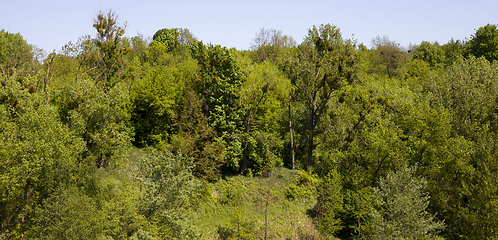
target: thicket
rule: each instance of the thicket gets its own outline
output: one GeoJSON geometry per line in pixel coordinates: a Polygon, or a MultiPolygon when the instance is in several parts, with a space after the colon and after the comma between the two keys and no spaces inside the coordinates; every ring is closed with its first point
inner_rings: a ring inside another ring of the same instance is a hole
{"type": "Polygon", "coordinates": [[[194,239],[217,236],[222,239],[282,238],[281,227],[267,221],[270,214],[284,211],[269,207],[271,203],[299,204],[312,202],[306,213],[319,233],[311,230],[287,236],[306,238],[378,239],[433,238],[464,239],[492,239],[498,237],[498,93],[498,27],[491,24],[478,28],[468,41],[452,40],[445,44],[423,42],[407,50],[386,36],[374,38],[371,49],[353,39],[343,39],[339,27],[329,24],[311,27],[301,44],[277,30],[262,30],[256,36],[250,50],[237,50],[202,42],[186,29],[160,29],[151,40],[139,36],[124,37],[125,27],[118,22],[116,14],[111,11],[96,15],[93,25],[97,36],[82,36],[77,43],[70,43],[40,59],[34,56],[40,51],[26,42],[21,35],[0,30],[0,239],[194,239]],[[192,213],[202,207],[204,211],[219,208],[227,211],[223,222],[217,222],[215,233],[196,219],[204,217],[192,213]],[[280,188],[246,186],[251,179],[284,179],[290,176],[295,180],[278,182],[280,188]],[[263,221],[245,217],[248,202],[266,210],[263,221]]]}

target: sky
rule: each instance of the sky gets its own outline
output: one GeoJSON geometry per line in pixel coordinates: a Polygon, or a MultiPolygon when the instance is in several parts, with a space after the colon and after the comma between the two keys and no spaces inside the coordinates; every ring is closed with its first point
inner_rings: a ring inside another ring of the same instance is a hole
{"type": "Polygon", "coordinates": [[[87,0],[83,1],[71,0],[10,0],[3,0],[0,18],[0,28],[13,33],[20,33],[28,43],[44,49],[46,52],[58,51],[70,41],[75,42],[84,35],[96,36],[96,30],[92,28],[93,20],[99,11],[107,12],[111,9],[119,15],[119,22],[127,24],[125,36],[130,37],[140,35],[151,38],[156,31],[165,28],[186,28],[198,39],[206,43],[218,44],[230,48],[234,47],[240,50],[249,49],[254,38],[261,28],[281,30],[284,35],[290,36],[300,44],[307,34],[308,29],[321,24],[332,24],[340,28],[343,38],[354,39],[370,48],[373,37],[384,35],[406,47],[412,44],[419,44],[423,41],[445,43],[452,39],[464,40],[471,37],[478,28],[487,24],[498,24],[498,1],[424,0],[411,1],[405,0],[387,1],[361,0],[355,1],[281,0],[219,0],[215,1],[181,0],[150,0],[87,0]]]}

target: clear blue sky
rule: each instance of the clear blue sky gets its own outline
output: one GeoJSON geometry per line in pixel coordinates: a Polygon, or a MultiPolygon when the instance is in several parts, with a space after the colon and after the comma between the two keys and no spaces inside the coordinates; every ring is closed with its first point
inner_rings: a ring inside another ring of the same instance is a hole
{"type": "Polygon", "coordinates": [[[152,37],[157,30],[164,28],[187,28],[199,39],[206,43],[211,43],[239,49],[248,49],[256,33],[262,28],[274,28],[294,38],[299,44],[312,26],[327,23],[339,26],[344,38],[354,38],[370,48],[372,38],[385,35],[406,47],[411,43],[418,44],[424,41],[446,43],[452,38],[462,40],[471,36],[476,29],[489,23],[498,24],[498,1],[484,1],[480,0],[466,1],[455,0],[381,1],[366,0],[356,1],[326,1],[310,0],[293,1],[253,0],[249,1],[235,0],[202,1],[186,0],[182,1],[160,0],[106,0],[102,1],[92,0],[81,1],[69,0],[38,1],[26,0],[5,0],[1,5],[0,28],[15,33],[21,33],[28,42],[49,51],[60,50],[62,46],[70,41],[76,42],[79,37],[88,34],[95,37],[95,31],[92,27],[93,19],[100,10],[105,12],[111,9],[119,14],[120,21],[128,24],[126,36],[134,36],[139,33],[146,37],[152,37]]]}

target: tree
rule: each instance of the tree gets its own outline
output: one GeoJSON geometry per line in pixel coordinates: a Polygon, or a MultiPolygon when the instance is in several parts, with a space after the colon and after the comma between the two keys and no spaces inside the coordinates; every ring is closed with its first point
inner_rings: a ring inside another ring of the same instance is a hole
{"type": "Polygon", "coordinates": [[[372,44],[375,46],[377,54],[378,54],[380,63],[385,66],[389,79],[397,75],[398,75],[397,69],[399,68],[401,64],[404,60],[406,55],[404,49],[400,45],[400,44],[394,41],[390,41],[387,36],[382,37],[378,36],[372,40],[372,44]]]}
{"type": "Polygon", "coordinates": [[[89,239],[94,238],[102,233],[105,220],[104,215],[97,207],[96,201],[88,196],[82,193],[75,187],[67,189],[60,188],[52,195],[42,203],[42,206],[36,210],[36,217],[33,226],[28,233],[29,238],[42,239],[89,239]]]}
{"type": "Polygon", "coordinates": [[[232,54],[227,48],[216,45],[205,45],[201,42],[194,42],[190,47],[193,58],[198,61],[199,67],[198,74],[193,83],[193,87],[198,94],[203,98],[205,116],[208,118],[208,123],[215,131],[217,135],[215,141],[225,146],[225,162],[224,167],[230,171],[238,171],[240,159],[242,154],[242,140],[241,136],[244,126],[243,117],[244,115],[240,106],[240,90],[242,83],[240,69],[232,54]]]}
{"type": "Polygon", "coordinates": [[[287,61],[285,68],[288,75],[292,83],[296,88],[296,92],[303,98],[308,112],[309,119],[308,164],[308,168],[312,168],[313,150],[316,146],[314,142],[314,131],[319,122],[322,115],[327,109],[334,92],[353,82],[356,70],[357,58],[357,54],[354,41],[342,39],[339,29],[335,26],[327,24],[309,29],[308,34],[303,43],[295,50],[292,58],[287,61]]]}
{"type": "Polygon", "coordinates": [[[110,9],[107,14],[100,12],[94,20],[93,26],[98,32],[97,36],[93,41],[99,51],[99,56],[95,59],[95,63],[99,71],[99,73],[96,78],[96,83],[101,81],[105,88],[110,88],[115,84],[110,82],[109,82],[116,72],[121,62],[122,55],[132,50],[120,48],[121,38],[124,35],[126,26],[121,26],[118,21],[118,15],[110,9]]]}
{"type": "Polygon", "coordinates": [[[33,60],[32,46],[27,43],[24,39],[19,33],[15,34],[9,32],[2,29],[0,32],[0,70],[4,81],[12,75],[17,68],[17,74],[21,73],[26,64],[33,60]]]}
{"type": "Polygon", "coordinates": [[[156,41],[163,43],[166,47],[167,51],[171,51],[175,50],[178,46],[179,45],[178,36],[178,32],[176,28],[166,29],[167,28],[159,30],[153,35],[153,40],[156,41]]]}
{"type": "Polygon", "coordinates": [[[133,133],[129,123],[131,117],[129,112],[130,98],[129,93],[122,84],[118,84],[111,88],[106,93],[93,84],[88,80],[81,80],[75,84],[55,91],[52,99],[52,103],[57,106],[60,119],[75,133],[86,141],[86,149],[84,157],[89,158],[94,160],[96,166],[100,168],[108,166],[112,160],[118,160],[126,154],[127,149],[131,144],[133,133]]]}
{"type": "Polygon", "coordinates": [[[194,239],[198,238],[198,234],[188,218],[185,214],[185,210],[189,207],[190,201],[190,197],[193,196],[198,184],[196,180],[192,178],[191,165],[182,165],[183,157],[179,154],[175,155],[168,151],[163,153],[159,152],[154,152],[141,159],[140,166],[140,171],[143,178],[143,189],[142,208],[144,215],[152,221],[157,222],[162,226],[160,229],[161,238],[194,239]]]}
{"type": "Polygon", "coordinates": [[[338,217],[343,209],[343,197],[341,192],[342,188],[341,176],[337,170],[332,170],[323,178],[321,183],[318,188],[317,203],[315,207],[318,216],[319,222],[320,232],[327,234],[332,235],[343,228],[342,222],[340,218],[338,217]]]}
{"type": "Polygon", "coordinates": [[[474,55],[477,59],[482,56],[485,57],[488,61],[492,62],[498,58],[498,29],[497,25],[491,24],[487,24],[487,25],[479,28],[471,37],[467,44],[467,48],[468,54],[474,55]]]}
{"type": "Polygon", "coordinates": [[[441,46],[440,47],[437,43],[433,44],[429,43],[430,42],[423,41],[420,45],[416,46],[414,51],[413,54],[413,59],[418,59],[422,60],[426,62],[432,67],[437,67],[444,64],[446,62],[445,58],[445,54],[441,46]]]}
{"type": "MultiPolygon", "coordinates": [[[[290,83],[289,79],[285,78],[278,68],[269,60],[255,66],[246,77],[241,88],[241,102],[242,108],[245,114],[245,133],[247,138],[251,138],[251,128],[258,117],[260,130],[276,130],[271,128],[277,123],[272,124],[272,119],[274,122],[276,118],[275,114],[281,101],[280,100],[285,99],[291,84],[290,83]],[[267,129],[260,129],[264,127],[267,129]]],[[[240,174],[244,174],[244,172],[248,163],[248,150],[249,140],[246,140],[244,144],[244,154],[240,170],[240,174]]]]}
{"type": "Polygon", "coordinates": [[[208,120],[202,111],[203,105],[202,98],[191,89],[186,92],[181,108],[176,120],[175,125],[178,129],[179,133],[177,137],[176,144],[177,148],[188,158],[192,158],[194,163],[193,174],[197,177],[211,181],[217,181],[221,176],[221,167],[224,163],[224,159],[225,145],[215,142],[216,134],[213,128],[208,124],[208,120]]]}
{"type": "Polygon", "coordinates": [[[464,239],[483,239],[496,237],[498,227],[497,222],[496,201],[497,197],[496,181],[498,174],[498,168],[496,146],[496,138],[498,131],[498,111],[496,101],[496,97],[498,93],[498,85],[496,81],[498,74],[498,68],[483,57],[479,58],[470,55],[468,59],[460,58],[441,76],[435,77],[426,83],[426,88],[432,98],[431,107],[443,107],[448,109],[452,115],[449,124],[451,128],[452,141],[444,151],[449,153],[440,158],[445,159],[434,175],[433,197],[434,208],[438,210],[445,219],[449,229],[448,236],[457,236],[464,239]]]}
{"type": "MultiPolygon", "coordinates": [[[[169,66],[162,65],[160,61],[147,61],[140,70],[142,77],[134,82],[130,90],[130,95],[132,106],[132,114],[131,119],[135,129],[135,136],[134,145],[139,146],[154,145],[162,141],[168,141],[173,131],[173,121],[175,117],[175,111],[179,105],[187,84],[193,78],[193,74],[197,69],[196,63],[190,59],[190,60],[179,63],[170,63],[169,66]]],[[[163,43],[153,43],[148,48],[147,52],[164,49],[163,43]]],[[[169,56],[158,56],[158,58],[169,57],[170,54],[164,53],[169,56]]]]}
{"type": "Polygon", "coordinates": [[[296,45],[296,41],[292,37],[285,35],[283,35],[281,30],[269,29],[262,28],[259,33],[257,33],[250,48],[254,51],[254,58],[256,62],[262,62],[269,58],[275,64],[279,55],[283,53],[286,48],[294,47],[296,45]]]}
{"type": "Polygon", "coordinates": [[[378,188],[373,188],[379,204],[379,208],[372,211],[372,226],[375,233],[374,237],[378,239],[439,239],[435,233],[444,228],[444,223],[436,220],[434,216],[427,211],[430,197],[424,192],[427,187],[427,181],[423,178],[415,177],[416,167],[409,167],[405,166],[400,171],[388,173],[387,176],[380,179],[378,188]]]}
{"type": "Polygon", "coordinates": [[[45,103],[43,96],[38,93],[29,93],[17,79],[15,72],[0,90],[0,207],[0,220],[1,232],[9,232],[10,238],[23,238],[32,219],[35,210],[42,201],[50,196],[60,185],[69,185],[78,186],[82,191],[92,192],[96,184],[95,179],[92,178],[91,163],[80,158],[85,148],[83,139],[77,135],[66,125],[59,120],[56,107],[45,103]]]}

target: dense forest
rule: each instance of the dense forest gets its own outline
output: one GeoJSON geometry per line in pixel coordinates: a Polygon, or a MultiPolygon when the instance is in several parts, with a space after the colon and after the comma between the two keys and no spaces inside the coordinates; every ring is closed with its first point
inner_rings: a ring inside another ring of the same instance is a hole
{"type": "Polygon", "coordinates": [[[481,26],[465,40],[450,40],[446,43],[425,42],[405,48],[385,35],[374,38],[369,48],[353,39],[344,39],[338,26],[327,24],[311,27],[301,44],[276,29],[263,29],[255,35],[250,50],[238,50],[201,42],[187,28],[159,29],[150,40],[142,36],[124,37],[125,28],[113,11],[96,14],[93,24],[95,36],[83,36],[76,42],[69,42],[58,51],[47,54],[25,41],[20,33],[0,32],[0,239],[127,239],[132,240],[175,239],[498,239],[498,60],[498,25],[481,26]]]}

